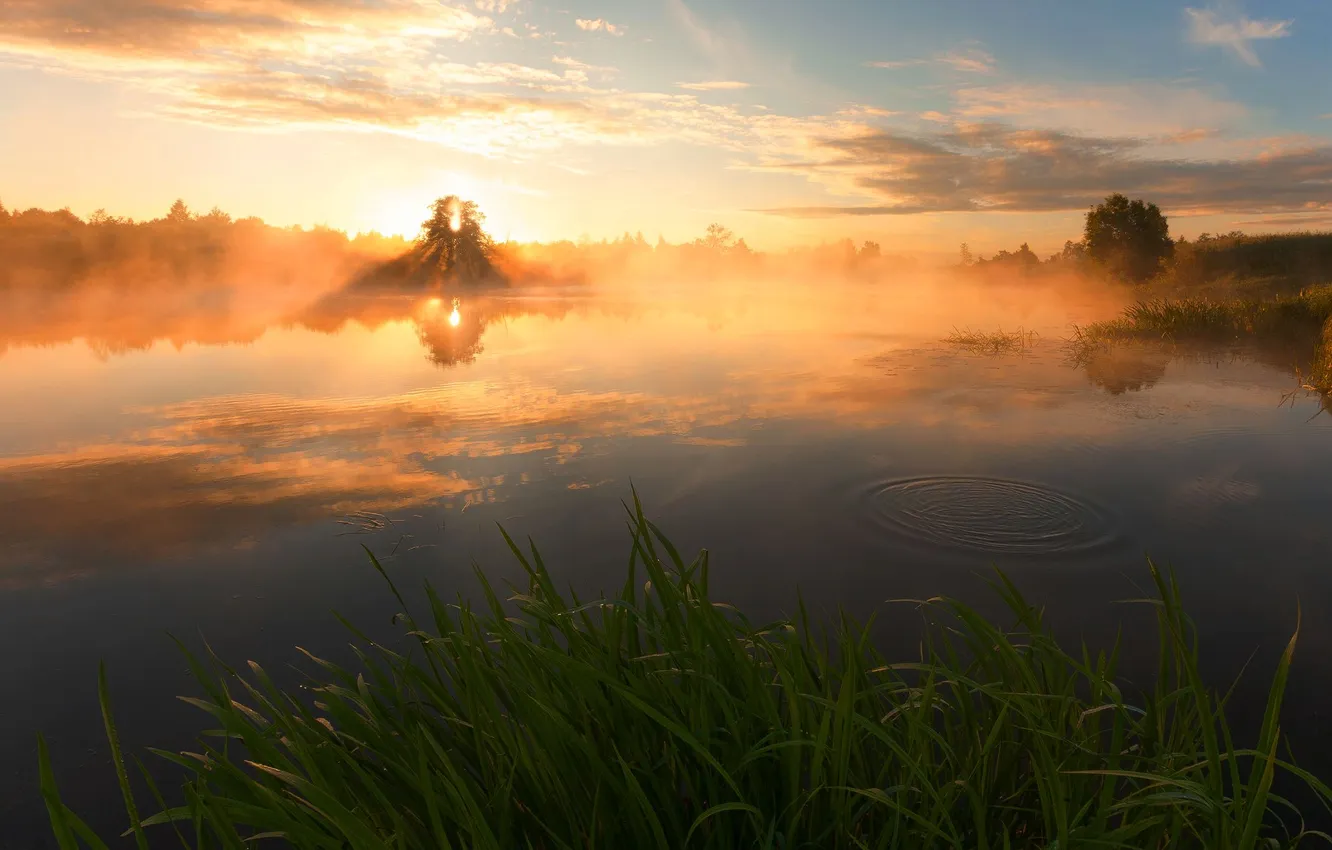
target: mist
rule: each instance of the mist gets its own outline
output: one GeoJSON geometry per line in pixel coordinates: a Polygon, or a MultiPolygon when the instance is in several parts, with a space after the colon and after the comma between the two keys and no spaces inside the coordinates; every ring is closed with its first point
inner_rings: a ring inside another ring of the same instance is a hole
{"type": "Polygon", "coordinates": [[[601,242],[499,243],[493,247],[493,276],[481,281],[452,278],[423,267],[418,246],[398,238],[270,226],[255,218],[235,220],[218,210],[196,217],[180,203],[161,219],[139,223],[98,213],[85,221],[66,211],[27,210],[0,221],[0,351],[19,346],[48,346],[81,340],[102,357],[168,342],[173,345],[251,343],[273,327],[302,327],[331,334],[352,321],[373,329],[389,321],[414,321],[430,357],[442,365],[469,362],[479,354],[487,326],[496,320],[531,314],[552,316],[591,308],[632,312],[667,306],[704,316],[712,323],[814,323],[860,333],[940,339],[956,328],[1039,330],[1042,334],[1114,315],[1133,297],[1129,289],[1054,258],[1033,262],[1021,252],[970,265],[938,265],[911,254],[845,240],[772,252],[756,252],[720,224],[690,243],[650,243],[639,234],[601,242]],[[457,326],[448,326],[433,306],[456,298],[463,306],[457,326]]]}

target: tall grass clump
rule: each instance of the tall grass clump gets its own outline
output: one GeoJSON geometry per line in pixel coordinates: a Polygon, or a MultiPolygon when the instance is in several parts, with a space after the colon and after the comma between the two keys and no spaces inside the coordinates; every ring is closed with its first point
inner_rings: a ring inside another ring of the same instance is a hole
{"type": "Polygon", "coordinates": [[[1254,299],[1216,300],[1201,298],[1141,301],[1129,307],[1117,318],[1076,328],[1072,344],[1074,358],[1086,360],[1090,352],[1124,341],[1157,341],[1169,343],[1203,343],[1248,344],[1314,353],[1304,360],[1314,364],[1308,387],[1326,393],[1332,390],[1332,335],[1326,329],[1332,318],[1332,284],[1308,288],[1298,293],[1265,300],[1254,299]]]}
{"type": "Polygon", "coordinates": [[[1001,329],[991,332],[978,330],[954,328],[949,337],[944,341],[957,348],[976,354],[994,355],[1019,353],[1024,353],[1035,346],[1037,335],[1036,331],[1028,331],[1021,328],[1011,332],[1006,332],[1001,329]]]}
{"type": "MultiPolygon", "coordinates": [[[[257,664],[242,672],[191,659],[205,696],[194,701],[216,727],[194,753],[160,753],[188,775],[179,804],[130,824],[137,837],[174,827],[185,847],[246,847],[264,836],[301,848],[725,848],[1290,847],[1311,836],[1273,786],[1277,774],[1289,774],[1326,802],[1332,790],[1283,759],[1279,715],[1296,639],[1292,638],[1273,675],[1267,709],[1253,747],[1239,747],[1225,719],[1225,699],[1201,683],[1195,636],[1172,579],[1152,567],[1160,650],[1158,674],[1139,696],[1116,680],[1116,652],[1064,651],[1032,605],[1001,575],[993,585],[1011,611],[1012,626],[1002,627],[955,600],[915,602],[926,623],[918,657],[890,659],[873,647],[870,627],[844,616],[820,629],[802,608],[793,620],[758,625],[710,595],[707,551],[687,563],[634,503],[626,581],[616,597],[588,599],[560,591],[538,553],[506,539],[528,578],[506,598],[481,573],[482,600],[447,602],[429,588],[426,612],[400,614],[407,638],[401,650],[358,638],[359,665],[352,670],[312,656],[305,690],[281,691],[257,664]]],[[[43,788],[60,846],[100,845],[61,800],[43,747],[43,788]]],[[[135,812],[130,785],[105,697],[107,727],[126,800],[135,812]]]]}

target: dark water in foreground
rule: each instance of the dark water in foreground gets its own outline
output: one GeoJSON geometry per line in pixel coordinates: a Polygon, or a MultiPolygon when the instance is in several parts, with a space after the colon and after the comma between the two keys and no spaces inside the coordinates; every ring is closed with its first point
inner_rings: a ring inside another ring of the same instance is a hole
{"type": "MultiPolygon", "coordinates": [[[[596,298],[574,292],[465,300],[453,325],[448,305],[407,298],[334,300],[298,319],[222,338],[163,329],[164,340],[138,349],[104,329],[90,339],[10,348],[0,356],[0,669],[7,692],[0,704],[0,847],[48,846],[36,782],[35,732],[47,734],[69,802],[97,823],[124,828],[96,706],[96,663],[105,658],[126,743],[185,747],[203,717],[171,697],[191,690],[168,632],[196,645],[201,635],[225,658],[279,667],[296,661],[295,645],[336,656],[347,641],[331,610],[386,636],[394,604],[358,547],[369,545],[407,585],[427,576],[440,588],[467,590],[472,561],[496,577],[516,574],[494,524],[536,539],[556,574],[585,589],[617,586],[628,551],[621,504],[632,484],[681,549],[710,548],[716,594],[762,617],[791,610],[797,585],[816,609],[842,604],[862,616],[890,599],[948,593],[990,605],[980,573],[1003,566],[1069,638],[1105,643],[1123,628],[1130,668],[1149,659],[1156,639],[1142,610],[1113,603],[1146,592],[1145,554],[1177,569],[1215,683],[1228,682],[1252,655],[1257,689],[1294,626],[1297,601],[1305,612],[1287,719],[1301,760],[1315,767],[1332,762],[1320,695],[1332,691],[1332,418],[1301,393],[1288,371],[1229,355],[1181,358],[1127,351],[1072,366],[1058,340],[1078,310],[1056,304],[1018,312],[1042,336],[1023,355],[969,355],[939,342],[953,323],[994,327],[982,309],[905,307],[889,293],[855,289],[798,296],[596,298]]],[[[882,640],[909,640],[913,618],[885,616],[882,640]]]]}

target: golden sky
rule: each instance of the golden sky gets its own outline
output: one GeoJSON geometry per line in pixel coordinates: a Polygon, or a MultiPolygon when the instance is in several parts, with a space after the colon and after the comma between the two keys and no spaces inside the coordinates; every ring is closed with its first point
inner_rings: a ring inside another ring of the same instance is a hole
{"type": "Polygon", "coordinates": [[[1094,9],[1083,4],[954,0],[929,4],[718,0],[572,1],[557,5],[521,0],[0,0],[0,200],[9,206],[108,210],[141,218],[159,216],[174,198],[271,221],[412,234],[432,198],[451,192],[479,201],[496,236],[522,240],[617,236],[627,229],[680,242],[720,220],[759,248],[845,236],[877,239],[888,248],[952,251],[965,239],[984,252],[1026,241],[1045,252],[1078,235],[1080,211],[1112,190],[1159,201],[1178,233],[1325,227],[1332,222],[1331,6],[1291,0],[1264,3],[1260,11],[1135,0],[1094,9]]]}

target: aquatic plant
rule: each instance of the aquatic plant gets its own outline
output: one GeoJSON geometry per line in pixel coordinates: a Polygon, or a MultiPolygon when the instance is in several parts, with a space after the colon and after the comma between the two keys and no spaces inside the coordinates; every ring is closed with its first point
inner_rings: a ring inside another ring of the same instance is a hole
{"type": "Polygon", "coordinates": [[[944,341],[953,346],[972,353],[993,355],[1025,352],[1034,347],[1038,335],[1033,331],[1028,331],[1020,328],[1009,333],[1000,329],[993,332],[954,328],[949,337],[944,341]]]}
{"type": "MultiPolygon", "coordinates": [[[[1332,789],[1284,759],[1279,716],[1296,641],[1292,636],[1273,675],[1265,714],[1253,747],[1237,747],[1225,714],[1226,698],[1203,686],[1196,639],[1171,576],[1151,566],[1160,651],[1156,682],[1140,696],[1117,681],[1117,649],[1065,651],[1018,589],[1000,574],[992,582],[1011,612],[1013,625],[1004,628],[956,600],[934,599],[897,606],[900,616],[923,616],[924,638],[917,657],[888,659],[872,645],[870,627],[843,616],[820,628],[802,607],[792,620],[757,625],[710,595],[708,553],[686,562],[635,501],[630,511],[631,555],[619,595],[586,599],[559,591],[535,547],[526,552],[504,535],[528,579],[506,599],[481,573],[481,600],[446,602],[428,587],[428,611],[413,615],[382,565],[370,557],[403,608],[404,646],[394,649],[358,636],[359,667],[350,670],[311,655],[308,685],[283,692],[257,664],[242,675],[214,660],[189,659],[205,695],[193,701],[216,726],[193,753],[158,752],[188,774],[179,803],[169,808],[154,785],[161,812],[141,818],[114,723],[104,677],[100,683],[106,728],[134,836],[146,848],[150,830],[176,832],[183,846],[240,848],[267,837],[301,848],[1174,847],[1236,848],[1295,846],[1310,837],[1273,784],[1284,773],[1326,804],[1332,789]]],[[[42,789],[60,847],[104,846],[60,799],[44,742],[41,746],[42,789]]]]}

